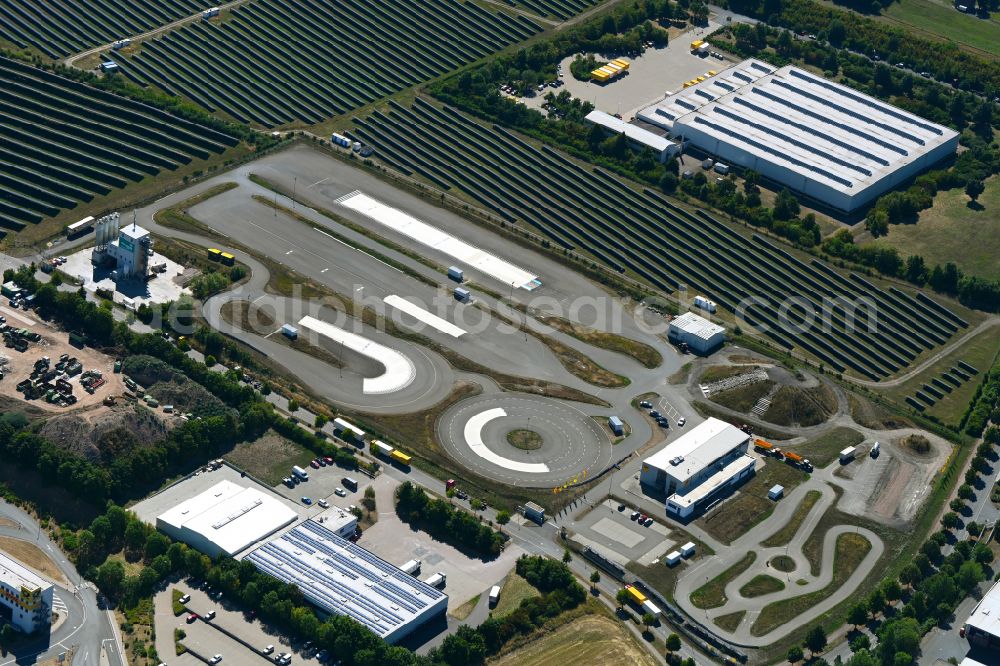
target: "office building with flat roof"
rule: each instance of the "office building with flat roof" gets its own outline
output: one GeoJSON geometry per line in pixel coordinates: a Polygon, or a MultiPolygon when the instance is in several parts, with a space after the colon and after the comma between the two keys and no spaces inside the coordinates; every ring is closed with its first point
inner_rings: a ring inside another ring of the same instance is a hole
{"type": "Polygon", "coordinates": [[[46,581],[20,562],[0,551],[0,624],[9,623],[25,634],[49,628],[51,622],[54,589],[52,584],[46,581]]]}

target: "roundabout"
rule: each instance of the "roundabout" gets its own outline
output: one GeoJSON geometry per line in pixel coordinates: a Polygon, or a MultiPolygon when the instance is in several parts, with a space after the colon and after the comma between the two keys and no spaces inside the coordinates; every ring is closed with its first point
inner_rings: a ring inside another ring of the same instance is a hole
{"type": "Polygon", "coordinates": [[[478,396],[458,403],[444,413],[438,423],[438,436],[448,455],[475,473],[501,482],[536,487],[552,486],[569,482],[578,477],[597,474],[611,463],[611,442],[596,421],[584,412],[554,400],[535,396],[512,394],[478,396]]]}

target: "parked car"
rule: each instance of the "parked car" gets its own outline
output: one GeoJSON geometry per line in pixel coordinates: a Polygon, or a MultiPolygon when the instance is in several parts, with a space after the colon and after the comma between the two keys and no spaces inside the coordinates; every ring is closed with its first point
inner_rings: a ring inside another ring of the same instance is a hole
{"type": "Polygon", "coordinates": [[[634,521],[638,520],[640,516],[640,512],[634,510],[630,516],[630,520],[634,521]]]}
{"type": "Polygon", "coordinates": [[[624,503],[620,503],[618,506],[618,510],[619,512],[623,512],[626,508],[626,506],[624,503]]]}
{"type": "Polygon", "coordinates": [[[325,508],[329,508],[329,503],[324,499],[320,499],[317,503],[320,507],[325,508]]]}
{"type": "Polygon", "coordinates": [[[678,427],[683,427],[686,423],[686,418],[684,417],[680,417],[677,422],[678,427]]]}
{"type": "Polygon", "coordinates": [[[223,657],[219,654],[215,654],[208,662],[210,664],[217,664],[222,661],[223,657]]]}
{"type": "Polygon", "coordinates": [[[333,465],[335,460],[331,457],[328,456],[323,458],[327,465],[333,465]]]}
{"type": "Polygon", "coordinates": [[[185,604],[189,602],[190,600],[190,596],[189,594],[185,594],[181,597],[180,597],[179,601],[181,604],[185,604]]]}
{"type": "Polygon", "coordinates": [[[644,526],[648,527],[652,525],[654,521],[652,517],[647,517],[643,524],[644,524],[644,526]]]}
{"type": "Polygon", "coordinates": [[[314,502],[307,496],[302,496],[301,499],[302,503],[308,506],[312,504],[314,502]]]}
{"type": "Polygon", "coordinates": [[[318,459],[312,459],[314,460],[310,461],[310,466],[316,469],[320,468],[320,463],[318,459]]]}
{"type": "Polygon", "coordinates": [[[339,487],[337,487],[334,492],[337,496],[342,497],[346,497],[347,493],[346,492],[343,488],[339,487]]]}
{"type": "Polygon", "coordinates": [[[262,650],[262,654],[271,654],[274,650],[275,649],[273,645],[268,645],[262,650]]]}
{"type": "Polygon", "coordinates": [[[638,519],[639,524],[644,524],[648,517],[646,514],[641,514],[638,519]]]}
{"type": "Polygon", "coordinates": [[[189,624],[193,623],[197,620],[199,616],[196,614],[192,613],[193,614],[189,614],[185,621],[189,624]]]}
{"type": "MultiPolygon", "coordinates": [[[[216,615],[216,611],[209,611],[205,616],[206,621],[214,619],[216,615]]],[[[221,597],[221,592],[220,595],[221,597]]]]}

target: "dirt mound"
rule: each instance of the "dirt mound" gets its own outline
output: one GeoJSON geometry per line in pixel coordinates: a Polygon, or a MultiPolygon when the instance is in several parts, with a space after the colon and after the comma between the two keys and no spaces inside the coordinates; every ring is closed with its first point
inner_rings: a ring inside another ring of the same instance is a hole
{"type": "Polygon", "coordinates": [[[900,446],[907,451],[919,457],[930,457],[934,452],[930,440],[925,436],[917,434],[913,434],[902,438],[900,442],[900,446]]]}
{"type": "Polygon", "coordinates": [[[191,412],[194,416],[207,417],[223,415],[233,410],[202,386],[176,371],[165,363],[152,357],[140,355],[129,357],[124,361],[123,371],[142,386],[163,405],[173,405],[176,412],[191,412]]]}
{"type": "Polygon", "coordinates": [[[42,427],[39,434],[54,443],[92,461],[110,464],[119,455],[132,450],[152,445],[165,437],[170,427],[148,409],[134,405],[123,405],[114,408],[97,407],[50,417],[42,427]]]}
{"type": "Polygon", "coordinates": [[[837,411],[837,398],[833,391],[824,384],[811,388],[800,388],[792,386],[783,386],[772,396],[770,405],[762,418],[766,421],[779,425],[811,426],[821,424],[830,418],[837,411]]]}

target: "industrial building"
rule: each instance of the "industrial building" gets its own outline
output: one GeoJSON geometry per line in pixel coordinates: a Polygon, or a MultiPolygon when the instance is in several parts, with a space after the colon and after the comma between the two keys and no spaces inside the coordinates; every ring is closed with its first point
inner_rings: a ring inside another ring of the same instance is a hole
{"type": "Polygon", "coordinates": [[[1000,650],[1000,583],[995,583],[974,608],[968,619],[962,627],[962,633],[971,646],[991,651],[1000,650]]]}
{"type": "Polygon", "coordinates": [[[47,582],[24,565],[0,551],[0,624],[9,623],[21,632],[30,633],[41,630],[47,630],[51,623],[51,616],[53,605],[53,585],[47,582]]]}
{"type": "Polygon", "coordinates": [[[666,130],[674,137],[735,166],[755,170],[765,177],[833,208],[847,212],[855,210],[956,152],[959,133],[795,66],[775,67],[751,58],[702,81],[698,81],[640,111],[636,118],[666,130]]]}
{"type": "Polygon", "coordinates": [[[310,519],[254,550],[245,558],[263,572],[286,583],[297,585],[304,597],[324,612],[351,617],[391,644],[397,642],[428,621],[445,616],[448,598],[445,594],[349,541],[340,537],[320,523],[310,519]]]}
{"type": "Polygon", "coordinates": [[[654,152],[661,163],[665,161],[679,150],[680,144],[646,129],[630,123],[625,122],[619,118],[599,110],[593,110],[584,118],[589,122],[601,126],[610,135],[624,134],[631,148],[638,150],[648,148],[654,152]]]}
{"type": "Polygon", "coordinates": [[[679,518],[687,518],[708,504],[723,490],[754,474],[755,459],[748,451],[750,436],[737,428],[718,419],[711,417],[642,462],[640,483],[655,492],[666,495],[667,513],[679,518]]]}
{"type": "Polygon", "coordinates": [[[324,527],[343,539],[349,539],[357,533],[358,520],[356,515],[346,509],[334,506],[332,506],[311,519],[323,525],[324,527]]]}
{"type": "Polygon", "coordinates": [[[254,488],[248,488],[224,479],[193,498],[184,501],[156,517],[156,528],[176,540],[181,541],[214,558],[223,555],[233,556],[295,521],[298,517],[296,511],[278,497],[254,488]]]}
{"type": "Polygon", "coordinates": [[[121,228],[118,212],[97,220],[95,232],[95,246],[92,253],[92,262],[96,265],[113,265],[117,279],[135,279],[144,280],[149,272],[149,258],[152,253],[152,241],[149,231],[133,223],[121,228]]]}
{"type": "Polygon", "coordinates": [[[686,312],[672,319],[668,329],[668,339],[675,344],[683,343],[687,344],[691,351],[702,354],[706,354],[713,351],[725,342],[725,328],[691,312],[686,312]]]}

